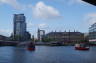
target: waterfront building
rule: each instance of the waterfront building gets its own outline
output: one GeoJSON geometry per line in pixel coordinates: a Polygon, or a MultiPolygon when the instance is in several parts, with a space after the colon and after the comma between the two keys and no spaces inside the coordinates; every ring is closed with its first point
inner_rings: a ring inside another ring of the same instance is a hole
{"type": "Polygon", "coordinates": [[[8,37],[1,35],[0,36],[0,40],[6,40],[8,37]]]}
{"type": "Polygon", "coordinates": [[[74,43],[72,44],[77,43],[78,43],[82,41],[83,39],[84,41],[84,33],[78,32],[74,32],[76,31],[72,32],[68,31],[70,32],[58,32],[54,31],[56,32],[51,32],[45,35],[45,38],[47,38],[52,41],[59,42],[70,43],[74,43]]]}
{"type": "Polygon", "coordinates": [[[89,42],[93,44],[96,44],[96,23],[92,24],[89,28],[89,42]]]}
{"type": "Polygon", "coordinates": [[[27,32],[26,27],[26,16],[25,18],[24,14],[14,14],[13,25],[14,23],[13,32],[13,38],[16,40],[22,40],[20,41],[24,40],[22,41],[26,40],[28,40],[32,37],[31,36],[29,32],[27,32]]]}
{"type": "Polygon", "coordinates": [[[84,38],[88,43],[89,41],[89,33],[84,33],[84,38]]]}

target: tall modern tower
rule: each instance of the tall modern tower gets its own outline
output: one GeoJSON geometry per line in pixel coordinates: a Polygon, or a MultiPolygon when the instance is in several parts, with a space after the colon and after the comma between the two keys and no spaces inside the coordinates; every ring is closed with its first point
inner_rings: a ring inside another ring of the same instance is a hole
{"type": "Polygon", "coordinates": [[[26,31],[26,25],[25,18],[24,14],[14,14],[14,35],[21,35],[22,36],[26,31]]]}
{"type": "Polygon", "coordinates": [[[17,40],[23,40],[28,39],[29,34],[30,35],[26,30],[26,19],[24,15],[25,14],[14,14],[13,22],[14,26],[13,33],[13,37],[17,40]]]}

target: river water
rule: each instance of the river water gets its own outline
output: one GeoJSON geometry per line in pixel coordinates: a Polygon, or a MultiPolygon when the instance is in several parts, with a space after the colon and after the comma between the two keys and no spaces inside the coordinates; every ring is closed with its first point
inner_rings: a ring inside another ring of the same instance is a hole
{"type": "Polygon", "coordinates": [[[63,46],[57,47],[43,46],[36,46],[36,50],[34,51],[29,51],[25,49],[18,47],[12,47],[8,46],[6,47],[0,47],[0,63],[96,63],[96,47],[90,47],[92,48],[88,51],[81,51],[75,50],[73,46],[63,46]]]}

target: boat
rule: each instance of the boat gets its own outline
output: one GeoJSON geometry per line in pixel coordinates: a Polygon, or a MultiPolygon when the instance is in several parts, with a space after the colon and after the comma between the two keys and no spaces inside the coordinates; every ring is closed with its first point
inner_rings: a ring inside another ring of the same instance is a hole
{"type": "Polygon", "coordinates": [[[89,50],[90,49],[89,46],[85,46],[85,44],[76,44],[75,47],[76,50],[89,50]]]}
{"type": "Polygon", "coordinates": [[[32,51],[36,50],[34,49],[36,48],[31,47],[30,49],[28,46],[27,50],[32,51]]]}
{"type": "Polygon", "coordinates": [[[35,44],[33,44],[32,42],[28,44],[27,50],[32,51],[36,50],[35,49],[35,44]]]}
{"type": "Polygon", "coordinates": [[[89,47],[75,47],[76,50],[89,50],[89,47]]]}

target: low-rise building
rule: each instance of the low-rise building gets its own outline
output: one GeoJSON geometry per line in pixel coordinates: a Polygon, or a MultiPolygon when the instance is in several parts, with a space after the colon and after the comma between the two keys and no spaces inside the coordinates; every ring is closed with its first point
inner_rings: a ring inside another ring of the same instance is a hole
{"type": "Polygon", "coordinates": [[[47,34],[46,33],[45,38],[46,38],[50,40],[50,41],[54,41],[68,43],[77,43],[82,41],[83,39],[84,41],[84,33],[78,32],[51,32],[47,34]]]}
{"type": "Polygon", "coordinates": [[[8,38],[6,36],[0,35],[0,40],[6,40],[8,38]]]}

